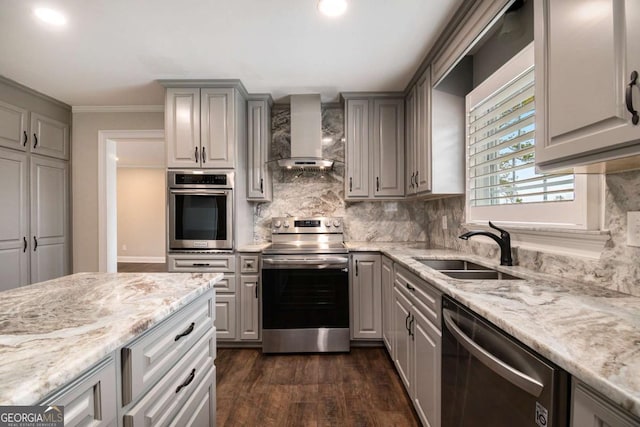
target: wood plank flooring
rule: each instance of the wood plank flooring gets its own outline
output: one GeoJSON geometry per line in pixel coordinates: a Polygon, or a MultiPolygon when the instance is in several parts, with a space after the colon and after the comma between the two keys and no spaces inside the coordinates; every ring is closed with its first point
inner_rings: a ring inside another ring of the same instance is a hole
{"type": "Polygon", "coordinates": [[[217,426],[419,426],[420,424],[409,399],[386,351],[382,348],[353,348],[349,354],[263,355],[259,349],[218,349],[216,362],[217,370],[217,426]]]}

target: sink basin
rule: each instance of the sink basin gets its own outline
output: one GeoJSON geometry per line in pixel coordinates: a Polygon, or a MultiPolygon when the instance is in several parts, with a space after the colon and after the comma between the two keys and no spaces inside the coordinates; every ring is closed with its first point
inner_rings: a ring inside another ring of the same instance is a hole
{"type": "Polygon", "coordinates": [[[490,270],[489,268],[481,265],[476,264],[472,262],[463,260],[456,259],[434,260],[427,260],[415,259],[424,265],[437,270],[490,270]]]}
{"type": "Polygon", "coordinates": [[[441,273],[453,278],[459,279],[474,280],[522,280],[522,278],[498,271],[489,269],[483,270],[440,270],[441,273]]]}

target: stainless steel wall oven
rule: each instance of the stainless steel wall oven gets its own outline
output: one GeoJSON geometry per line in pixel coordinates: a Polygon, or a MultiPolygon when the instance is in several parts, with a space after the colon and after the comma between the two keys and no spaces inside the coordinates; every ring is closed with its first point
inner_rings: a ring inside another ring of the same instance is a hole
{"type": "Polygon", "coordinates": [[[210,250],[232,250],[234,242],[233,237],[233,172],[227,171],[197,170],[173,170],[168,172],[168,246],[169,252],[191,250],[203,251],[210,250]]]}

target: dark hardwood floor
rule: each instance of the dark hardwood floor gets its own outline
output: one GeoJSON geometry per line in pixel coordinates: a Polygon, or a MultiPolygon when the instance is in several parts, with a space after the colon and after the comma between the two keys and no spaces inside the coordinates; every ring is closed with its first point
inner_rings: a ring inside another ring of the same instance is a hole
{"type": "Polygon", "coordinates": [[[420,424],[390,359],[383,348],[355,348],[345,354],[263,355],[259,349],[218,349],[216,362],[217,368],[217,426],[419,426],[420,424]]]}
{"type": "Polygon", "coordinates": [[[120,272],[167,272],[168,268],[166,263],[117,263],[117,271],[120,272]]]}

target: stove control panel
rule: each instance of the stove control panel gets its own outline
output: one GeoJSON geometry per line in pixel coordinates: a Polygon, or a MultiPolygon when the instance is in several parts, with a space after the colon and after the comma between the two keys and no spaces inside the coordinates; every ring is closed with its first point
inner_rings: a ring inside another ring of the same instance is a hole
{"type": "Polygon", "coordinates": [[[276,217],[272,219],[272,234],[324,234],[328,233],[335,234],[343,234],[343,225],[342,218],[336,217],[313,217],[309,218],[301,217],[276,217]]]}

